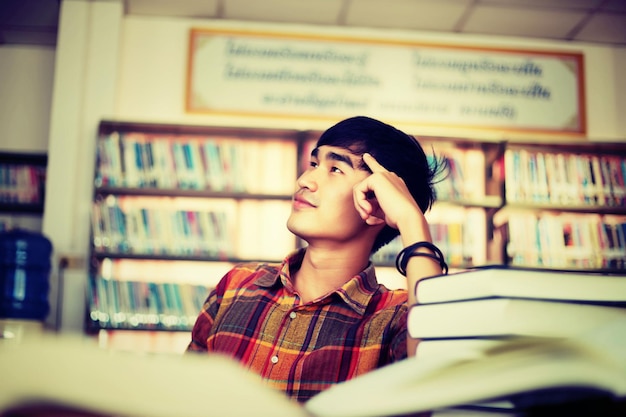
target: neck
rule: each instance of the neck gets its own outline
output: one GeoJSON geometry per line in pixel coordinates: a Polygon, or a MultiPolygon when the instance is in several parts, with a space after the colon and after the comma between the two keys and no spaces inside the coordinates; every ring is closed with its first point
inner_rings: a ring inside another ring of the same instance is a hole
{"type": "Polygon", "coordinates": [[[300,268],[293,276],[294,285],[303,303],[317,299],[335,290],[343,285],[367,266],[369,261],[369,252],[352,248],[327,248],[309,244],[306,251],[300,268]]]}

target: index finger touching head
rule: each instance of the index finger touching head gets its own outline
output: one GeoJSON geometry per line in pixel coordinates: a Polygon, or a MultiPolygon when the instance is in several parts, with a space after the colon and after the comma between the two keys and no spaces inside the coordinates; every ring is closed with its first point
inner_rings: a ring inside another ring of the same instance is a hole
{"type": "Polygon", "coordinates": [[[363,159],[364,163],[368,166],[372,173],[377,172],[381,172],[388,171],[369,153],[364,153],[363,155],[363,159]]]}

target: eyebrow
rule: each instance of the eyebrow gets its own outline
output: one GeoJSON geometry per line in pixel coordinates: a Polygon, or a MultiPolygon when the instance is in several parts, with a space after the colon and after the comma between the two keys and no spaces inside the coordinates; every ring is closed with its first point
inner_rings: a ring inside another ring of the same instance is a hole
{"type": "MultiPolygon", "coordinates": [[[[354,165],[352,159],[347,155],[342,154],[334,152],[328,152],[326,155],[326,159],[345,163],[351,168],[354,169],[354,165]]],[[[361,160],[356,169],[364,170],[370,172],[366,164],[361,160]]],[[[319,148],[314,148],[311,153],[311,157],[318,158],[319,148]]]]}

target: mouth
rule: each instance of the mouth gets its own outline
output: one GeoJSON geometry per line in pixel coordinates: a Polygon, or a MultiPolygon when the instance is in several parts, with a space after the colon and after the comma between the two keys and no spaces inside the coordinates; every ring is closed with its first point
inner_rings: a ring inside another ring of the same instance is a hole
{"type": "Polygon", "coordinates": [[[316,206],[315,204],[305,197],[300,193],[296,193],[293,197],[293,206],[295,209],[310,208],[315,208],[316,206]]]}

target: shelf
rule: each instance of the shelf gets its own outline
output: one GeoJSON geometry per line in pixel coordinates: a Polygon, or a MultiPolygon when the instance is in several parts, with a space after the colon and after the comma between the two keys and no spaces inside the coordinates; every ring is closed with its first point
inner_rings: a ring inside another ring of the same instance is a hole
{"type": "Polygon", "coordinates": [[[27,203],[6,203],[0,202],[0,212],[3,213],[15,214],[26,215],[42,215],[44,211],[44,207],[43,203],[37,203],[33,204],[27,203]]]}
{"type": "Polygon", "coordinates": [[[546,204],[534,203],[508,203],[500,209],[501,214],[506,214],[507,212],[522,211],[547,212],[567,212],[576,213],[599,214],[607,214],[626,215],[626,206],[603,206],[581,205],[546,204]]]}
{"type": "Polygon", "coordinates": [[[443,207],[447,206],[451,206],[472,207],[490,209],[499,209],[503,207],[504,203],[502,197],[498,196],[482,196],[484,197],[467,198],[469,199],[462,198],[454,200],[448,199],[438,199],[435,204],[435,205],[443,207]]]}
{"type": "Polygon", "coordinates": [[[24,228],[39,232],[42,227],[37,220],[42,217],[44,210],[47,158],[46,154],[30,153],[0,152],[0,214],[4,214],[0,220],[0,230],[6,230],[16,228],[24,228]],[[31,218],[27,220],[24,216],[31,218]]]}
{"type": "Polygon", "coordinates": [[[24,165],[43,166],[43,167],[47,166],[47,155],[43,153],[15,152],[0,152],[0,165],[24,165]]]}
{"type": "Polygon", "coordinates": [[[138,338],[160,332],[188,332],[210,291],[233,265],[250,260],[280,262],[286,254],[296,248],[296,238],[284,227],[291,208],[291,199],[299,169],[299,153],[302,149],[301,133],[289,130],[147,124],[103,121],[98,134],[92,217],[89,317],[85,320],[88,332],[97,332],[109,342],[125,337],[138,338]],[[191,285],[200,291],[193,299],[187,292],[191,285]],[[285,238],[276,238],[276,230],[283,230],[285,238]]]}
{"type": "MultiPolygon", "coordinates": [[[[279,262],[302,243],[288,232],[285,223],[291,209],[291,197],[298,174],[307,168],[311,149],[321,132],[272,129],[172,125],[106,121],[100,125],[92,211],[91,279],[111,286],[204,284],[206,294],[234,264],[249,261],[279,262]],[[198,277],[208,278],[202,282],[193,282],[198,277]]],[[[423,148],[447,159],[451,167],[450,175],[435,185],[438,199],[426,216],[434,242],[444,253],[451,270],[461,270],[480,265],[509,264],[521,267],[604,272],[623,271],[626,267],[626,189],[623,194],[620,187],[624,182],[615,169],[616,157],[626,167],[626,144],[580,144],[528,144],[435,137],[418,137],[423,148]],[[544,162],[536,163],[534,153],[570,154],[574,165],[590,155],[603,162],[602,156],[611,155],[613,167],[610,193],[597,189],[600,201],[589,191],[581,201],[572,182],[584,177],[559,173],[558,188],[547,188],[552,194],[538,195],[546,190],[547,179],[540,179],[547,171],[531,171],[544,162]],[[590,243],[587,222],[591,221],[606,238],[595,245],[590,243]],[[512,165],[511,152],[526,152],[521,160],[512,165]],[[559,226],[551,225],[545,230],[548,219],[558,218],[559,226]]],[[[151,334],[152,330],[188,331],[192,321],[192,313],[176,326],[154,323],[141,326],[87,318],[87,327],[103,332],[110,341],[119,330],[132,334],[151,334]]],[[[402,246],[397,238],[371,257],[385,285],[401,289],[407,282],[395,272],[395,258],[402,246]]]]}
{"type": "MultiPolygon", "coordinates": [[[[213,257],[198,255],[180,255],[164,254],[142,253],[105,252],[101,251],[95,251],[92,256],[97,260],[109,259],[118,260],[130,259],[151,261],[152,260],[175,261],[206,262],[227,262],[232,264],[250,262],[258,262],[259,258],[243,258],[223,256],[213,257]]],[[[283,258],[277,258],[275,259],[266,259],[265,262],[282,262],[283,258]]]]}
{"type": "Polygon", "coordinates": [[[195,190],[183,190],[174,188],[166,189],[150,187],[138,188],[102,187],[96,187],[95,192],[96,196],[105,196],[109,195],[118,196],[151,196],[174,197],[211,198],[216,198],[240,200],[291,200],[293,195],[279,194],[266,194],[256,193],[234,192],[195,190]]]}
{"type": "Polygon", "coordinates": [[[140,352],[153,354],[158,353],[173,354],[183,354],[190,341],[190,333],[187,331],[159,331],[143,329],[134,330],[116,329],[99,329],[94,332],[94,336],[97,340],[99,347],[116,351],[121,351],[140,352]]]}

